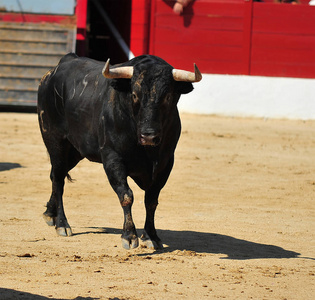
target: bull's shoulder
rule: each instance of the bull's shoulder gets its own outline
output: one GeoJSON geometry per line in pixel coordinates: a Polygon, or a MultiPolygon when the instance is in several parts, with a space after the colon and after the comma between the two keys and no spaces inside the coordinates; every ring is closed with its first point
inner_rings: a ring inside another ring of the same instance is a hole
{"type": "Polygon", "coordinates": [[[67,54],[60,59],[59,64],[60,64],[71,61],[78,58],[78,56],[74,53],[69,53],[67,54]]]}
{"type": "Polygon", "coordinates": [[[61,58],[57,66],[49,70],[45,73],[41,79],[39,86],[41,87],[44,84],[42,83],[47,83],[50,78],[54,76],[57,72],[59,68],[60,65],[63,65],[72,61],[75,59],[79,58],[78,57],[76,54],[72,53],[69,53],[67,54],[61,58]]]}
{"type": "Polygon", "coordinates": [[[73,67],[77,66],[81,68],[84,66],[89,66],[102,65],[106,64],[104,62],[100,62],[86,57],[80,57],[78,56],[74,53],[69,53],[67,54],[61,58],[57,66],[67,68],[71,66],[72,67],[73,67]]]}
{"type": "Polygon", "coordinates": [[[67,85],[67,83],[71,83],[72,86],[74,81],[79,84],[84,79],[84,85],[88,84],[87,83],[87,78],[89,83],[94,82],[97,78],[102,79],[102,69],[105,63],[84,57],[79,57],[73,53],[69,53],[63,57],[55,67],[47,72],[43,77],[41,81],[41,85],[44,83],[53,83],[54,86],[63,85],[67,85]]]}

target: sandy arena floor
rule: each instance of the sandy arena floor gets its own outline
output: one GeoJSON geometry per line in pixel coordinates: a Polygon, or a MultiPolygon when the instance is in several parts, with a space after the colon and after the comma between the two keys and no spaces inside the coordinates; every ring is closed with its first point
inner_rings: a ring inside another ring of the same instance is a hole
{"type": "MultiPolygon", "coordinates": [[[[36,114],[0,113],[0,299],[86,299],[214,299],[218,298],[235,299],[315,299],[315,121],[296,121],[229,118],[182,114],[183,131],[176,153],[176,162],[170,178],[160,197],[160,202],[156,216],[156,227],[165,246],[165,251],[154,251],[141,247],[126,252],[121,246],[120,237],[123,219],[122,210],[116,196],[109,185],[101,165],[83,161],[71,173],[75,183],[66,183],[64,199],[66,213],[75,236],[67,238],[58,237],[53,228],[46,225],[42,217],[45,207],[50,195],[51,184],[49,179],[50,163],[39,132],[36,114]]],[[[144,224],[143,192],[131,182],[135,196],[133,208],[134,221],[140,234],[144,224]]]]}

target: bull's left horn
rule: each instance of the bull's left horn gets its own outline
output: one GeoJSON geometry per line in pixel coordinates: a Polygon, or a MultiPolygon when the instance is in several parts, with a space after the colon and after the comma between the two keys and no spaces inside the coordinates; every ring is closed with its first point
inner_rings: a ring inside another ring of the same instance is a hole
{"type": "Polygon", "coordinates": [[[201,81],[202,77],[202,75],[195,63],[194,65],[194,73],[192,72],[176,69],[173,69],[172,71],[174,80],[176,81],[193,82],[197,82],[201,81]]]}
{"type": "Polygon", "coordinates": [[[102,71],[103,76],[107,78],[113,79],[118,78],[130,79],[133,75],[133,67],[131,66],[122,67],[110,68],[110,59],[108,59],[102,71]]]}

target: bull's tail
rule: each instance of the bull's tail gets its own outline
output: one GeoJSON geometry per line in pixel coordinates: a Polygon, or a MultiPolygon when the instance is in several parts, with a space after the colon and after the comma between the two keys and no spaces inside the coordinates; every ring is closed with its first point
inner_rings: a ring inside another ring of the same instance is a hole
{"type": "Polygon", "coordinates": [[[73,182],[76,180],[74,178],[73,180],[69,173],[66,175],[68,181],[72,183],[73,182]]]}

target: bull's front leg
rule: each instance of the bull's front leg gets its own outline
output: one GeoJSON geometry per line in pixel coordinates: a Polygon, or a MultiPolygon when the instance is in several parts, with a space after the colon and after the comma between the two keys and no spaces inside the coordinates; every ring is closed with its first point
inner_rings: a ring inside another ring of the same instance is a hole
{"type": "Polygon", "coordinates": [[[163,249],[163,245],[160,239],[157,234],[155,226],[155,213],[158,203],[158,198],[161,190],[164,186],[169,176],[173,166],[174,162],[174,155],[169,160],[165,168],[161,170],[159,174],[157,174],[156,178],[150,188],[146,190],[145,195],[146,220],[145,222],[144,231],[141,237],[142,240],[148,248],[157,249],[163,249]]]}
{"type": "Polygon", "coordinates": [[[149,248],[154,249],[163,249],[163,245],[161,241],[156,232],[154,218],[155,220],[155,213],[158,203],[159,190],[157,191],[152,190],[148,190],[145,194],[146,219],[143,233],[141,237],[142,242],[149,248]]]}
{"type": "Polygon", "coordinates": [[[118,195],[124,213],[124,217],[123,232],[121,237],[122,239],[122,244],[123,248],[127,249],[134,248],[138,247],[139,244],[136,230],[132,217],[131,209],[133,202],[133,194],[130,188],[129,188],[127,184],[125,188],[124,187],[124,192],[118,195]]]}
{"type": "Polygon", "coordinates": [[[111,153],[103,158],[103,165],[109,181],[113,189],[116,193],[119,199],[121,205],[123,209],[124,217],[123,232],[121,237],[122,241],[122,246],[126,249],[135,248],[139,246],[138,238],[135,226],[132,218],[132,214],[131,210],[134,198],[133,197],[133,193],[129,186],[127,182],[127,174],[126,169],[123,163],[119,157],[115,153],[111,153]]]}

